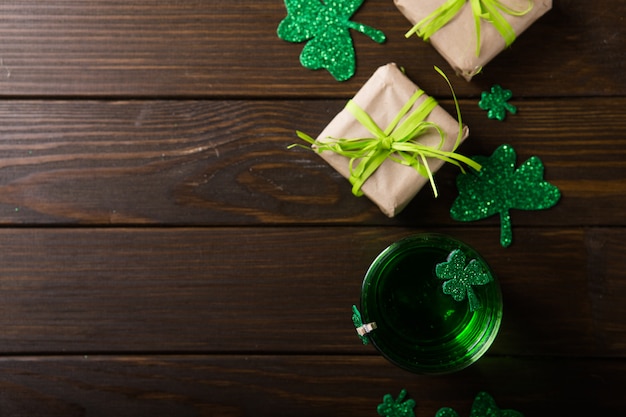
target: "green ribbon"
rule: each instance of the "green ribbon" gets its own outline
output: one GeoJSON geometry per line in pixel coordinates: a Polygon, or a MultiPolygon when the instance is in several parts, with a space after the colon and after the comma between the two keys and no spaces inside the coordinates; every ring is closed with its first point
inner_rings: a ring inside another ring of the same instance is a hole
{"type": "Polygon", "coordinates": [[[424,120],[437,105],[436,100],[429,96],[412,112],[408,114],[417,99],[423,95],[425,91],[419,90],[412,95],[386,129],[382,130],[367,113],[352,100],[347,103],[346,108],[373,136],[368,138],[328,138],[324,141],[316,140],[300,131],[296,131],[297,136],[315,146],[318,152],[331,151],[350,159],[349,166],[350,173],[349,180],[353,186],[352,191],[355,196],[363,195],[361,187],[386,159],[412,167],[423,176],[428,178],[435,196],[439,196],[432,173],[427,162],[427,158],[436,158],[456,165],[464,172],[461,162],[479,171],[481,166],[471,159],[454,152],[462,140],[462,122],[458,102],[448,79],[438,67],[434,69],[441,74],[447,82],[452,92],[457,112],[459,131],[453,151],[445,151],[441,150],[445,142],[445,133],[438,125],[424,120]],[[435,129],[441,138],[437,146],[433,147],[418,143],[416,139],[430,129],[435,129]]]}
{"type": "Polygon", "coordinates": [[[522,16],[528,13],[532,10],[534,4],[532,0],[528,0],[528,7],[523,10],[517,10],[504,4],[499,0],[448,0],[434,11],[416,24],[405,35],[407,38],[414,34],[416,34],[426,41],[440,29],[451,21],[466,3],[468,1],[470,2],[475,24],[477,41],[476,56],[480,56],[481,23],[481,19],[488,21],[494,26],[504,39],[506,47],[510,46],[516,39],[516,35],[513,28],[504,17],[502,12],[514,16],[522,16]]]}

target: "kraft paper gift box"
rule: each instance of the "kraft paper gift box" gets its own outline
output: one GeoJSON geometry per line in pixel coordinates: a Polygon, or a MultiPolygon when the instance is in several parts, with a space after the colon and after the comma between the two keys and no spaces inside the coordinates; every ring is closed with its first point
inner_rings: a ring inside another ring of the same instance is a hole
{"type": "MultiPolygon", "coordinates": [[[[384,130],[419,89],[395,64],[391,63],[377,69],[372,76],[351,100],[364,110],[382,130],[384,130]]],[[[391,159],[386,159],[361,187],[362,193],[379,206],[382,212],[391,217],[397,215],[429,180],[414,168],[397,162],[391,159]]],[[[312,147],[315,149],[320,144],[339,138],[370,138],[373,134],[345,107],[320,133],[312,147]]],[[[460,130],[458,121],[437,104],[423,121],[435,123],[444,134],[444,140],[440,150],[450,152],[468,136],[470,130],[465,125],[460,130]]],[[[350,179],[350,158],[329,150],[318,150],[320,156],[345,178],[350,179]]],[[[442,138],[436,129],[430,128],[415,139],[421,144],[436,148],[441,144],[442,138]]],[[[427,164],[433,175],[445,162],[438,158],[428,157],[427,164]]],[[[429,97],[424,93],[412,106],[409,114],[429,97]]]]}
{"type": "MultiPolygon", "coordinates": [[[[486,64],[507,47],[505,40],[494,24],[484,18],[480,18],[480,36],[479,53],[477,57],[477,33],[473,10],[469,1],[463,0],[456,0],[463,4],[459,11],[442,27],[435,32],[429,39],[433,47],[444,57],[456,72],[468,81],[476,74],[480,72],[486,64]]],[[[551,9],[553,0],[480,0],[480,3],[491,3],[490,8],[498,13],[510,26],[514,33],[512,39],[524,32],[530,25],[551,9]],[[499,3],[514,12],[513,14],[497,7],[499,3]],[[515,12],[526,11],[531,3],[532,7],[525,13],[518,16],[515,12]]],[[[443,5],[454,0],[394,0],[397,7],[413,26],[426,18],[443,5]]]]}

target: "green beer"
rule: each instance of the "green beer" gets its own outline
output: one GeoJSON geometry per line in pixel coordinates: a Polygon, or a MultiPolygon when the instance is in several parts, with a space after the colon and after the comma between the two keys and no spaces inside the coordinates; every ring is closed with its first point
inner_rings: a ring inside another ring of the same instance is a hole
{"type": "Polygon", "coordinates": [[[422,234],[403,239],[393,244],[380,253],[367,271],[362,287],[361,308],[363,323],[375,323],[375,329],[368,334],[369,338],[382,355],[395,364],[409,371],[424,374],[438,374],[454,372],[469,366],[485,353],[495,338],[501,321],[502,313],[502,303],[500,289],[492,271],[482,257],[468,245],[447,236],[435,234],[422,234]],[[445,285],[447,277],[441,277],[442,264],[452,264],[451,259],[456,259],[456,269],[452,275],[456,281],[445,285]],[[482,279],[480,285],[467,285],[475,277],[482,279]]]}

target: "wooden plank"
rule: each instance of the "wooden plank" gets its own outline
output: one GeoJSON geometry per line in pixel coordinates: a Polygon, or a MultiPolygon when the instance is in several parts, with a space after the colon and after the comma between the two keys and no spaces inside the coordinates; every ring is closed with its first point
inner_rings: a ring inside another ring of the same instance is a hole
{"type": "MultiPolygon", "coordinates": [[[[349,183],[312,152],[298,149],[288,150],[286,146],[299,140],[293,132],[298,128],[315,136],[345,104],[345,100],[311,101],[15,101],[0,102],[0,224],[93,224],[248,225],[260,222],[276,224],[347,224],[456,224],[447,213],[457,193],[454,181],[459,172],[454,166],[445,166],[436,177],[441,196],[436,200],[429,189],[422,190],[406,211],[394,220],[388,220],[369,200],[352,196],[349,183]]],[[[517,100],[520,112],[503,123],[488,119],[473,99],[461,101],[463,118],[470,127],[471,137],[459,150],[466,155],[490,155],[496,147],[506,142],[516,147],[520,163],[533,155],[540,156],[546,168],[545,178],[562,189],[563,198],[555,208],[540,213],[513,211],[514,225],[625,225],[623,209],[626,205],[626,150],[623,136],[626,131],[626,98],[594,98],[567,100],[517,100]]],[[[442,106],[454,113],[453,103],[443,100],[442,106]]],[[[497,225],[499,219],[493,218],[477,224],[497,225]]]]}
{"type": "MultiPolygon", "coordinates": [[[[1,94],[6,96],[225,97],[253,96],[258,97],[350,97],[379,65],[397,61],[425,87],[437,94],[449,94],[432,67],[438,65],[452,72],[433,47],[417,39],[404,39],[409,24],[391,2],[367,1],[352,19],[385,31],[389,41],[381,45],[356,32],[352,32],[357,56],[357,75],[346,83],[337,83],[326,71],[311,71],[301,67],[298,58],[303,45],[282,41],[276,34],[276,28],[286,12],[283,2],[266,0],[252,3],[246,0],[204,2],[193,0],[170,2],[143,0],[130,2],[97,0],[44,2],[35,0],[1,4],[0,38],[2,42],[0,61],[1,94]]],[[[458,80],[458,92],[463,96],[475,96],[496,82],[515,89],[519,96],[558,96],[625,95],[626,83],[623,77],[625,43],[621,19],[626,13],[626,5],[620,0],[600,0],[590,7],[584,2],[555,2],[554,9],[521,35],[513,47],[497,57],[472,84],[458,80]]]]}
{"type": "MultiPolygon", "coordinates": [[[[286,228],[186,228],[74,229],[0,229],[0,348],[2,353],[95,352],[299,352],[373,354],[374,348],[360,344],[350,319],[352,304],[359,304],[361,280],[369,264],[380,251],[395,240],[421,230],[408,228],[346,227],[286,228]]],[[[506,303],[501,332],[492,349],[493,354],[514,355],[623,357],[626,350],[626,312],[623,300],[626,295],[623,255],[625,247],[620,229],[516,229],[514,245],[506,249],[500,246],[497,228],[466,228],[448,229],[435,227],[424,230],[451,234],[475,247],[489,262],[499,278],[506,303]]]]}
{"type": "Polygon", "coordinates": [[[511,358],[485,358],[466,370],[449,376],[429,377],[413,375],[399,369],[380,358],[365,356],[253,356],[112,356],[3,358],[0,362],[2,396],[0,406],[3,415],[72,416],[94,415],[139,416],[188,416],[209,415],[232,416],[252,415],[259,416],[291,415],[306,416],[331,415],[335,416],[376,415],[376,409],[385,394],[397,396],[401,389],[407,389],[408,397],[416,402],[415,413],[419,416],[433,416],[441,407],[451,407],[463,416],[467,416],[475,395],[481,391],[489,392],[502,409],[515,409],[528,416],[579,415],[623,415],[626,410],[622,397],[625,387],[623,375],[626,369],[623,361],[603,361],[584,359],[555,361],[511,358]]]}
{"type": "Polygon", "coordinates": [[[611,350],[619,350],[626,351],[626,338],[618,322],[620,317],[626,317],[626,307],[624,302],[612,297],[612,294],[626,294],[626,281],[623,277],[623,268],[619,266],[625,247],[623,236],[623,229],[594,229],[587,230],[585,238],[585,244],[587,255],[587,271],[589,282],[588,294],[591,302],[591,312],[594,322],[594,328],[596,332],[596,338],[601,344],[608,340],[612,340],[611,350]],[[596,322],[597,319],[604,321],[599,327],[596,322]],[[608,297],[608,304],[603,300],[608,297]],[[621,276],[622,278],[614,279],[621,276]]]}

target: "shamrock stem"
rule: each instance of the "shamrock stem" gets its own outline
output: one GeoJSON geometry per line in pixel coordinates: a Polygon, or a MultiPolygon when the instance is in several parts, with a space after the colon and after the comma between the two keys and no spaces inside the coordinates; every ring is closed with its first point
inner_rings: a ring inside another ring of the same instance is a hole
{"type": "Polygon", "coordinates": [[[404,399],[407,393],[408,392],[404,389],[402,389],[399,394],[396,401],[397,403],[401,403],[404,399]]]}
{"type": "Polygon", "coordinates": [[[505,102],[504,105],[507,110],[512,114],[516,114],[517,110],[517,107],[507,102],[505,102]]]}
{"type": "Polygon", "coordinates": [[[508,210],[505,210],[500,213],[501,223],[501,245],[504,247],[508,247],[512,242],[512,228],[510,214],[508,210]]]}
{"type": "Polygon", "coordinates": [[[471,287],[467,287],[467,295],[469,306],[470,311],[473,312],[479,310],[482,306],[479,300],[471,287]]]}
{"type": "Polygon", "coordinates": [[[369,26],[356,22],[348,20],[346,22],[346,26],[363,34],[369,37],[374,41],[378,43],[382,43],[385,42],[386,38],[385,34],[381,31],[369,26]]]}

